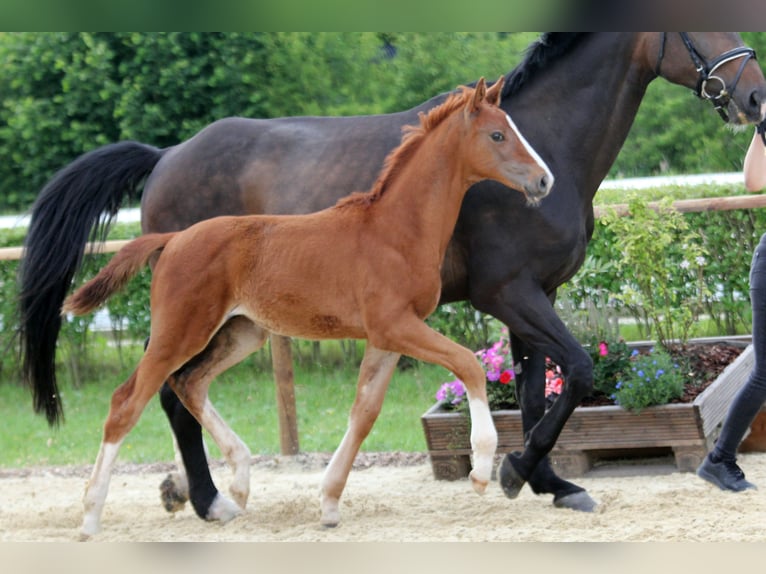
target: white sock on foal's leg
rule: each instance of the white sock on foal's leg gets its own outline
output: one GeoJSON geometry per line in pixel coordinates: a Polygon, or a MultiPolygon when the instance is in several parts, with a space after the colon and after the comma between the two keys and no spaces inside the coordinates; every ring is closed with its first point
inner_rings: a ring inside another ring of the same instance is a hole
{"type": "Polygon", "coordinates": [[[81,532],[81,536],[86,539],[100,531],[100,520],[108,491],[112,468],[116,459],[122,440],[116,443],[106,443],[102,442],[91,477],[83,497],[84,511],[81,532]]]}
{"type": "Polygon", "coordinates": [[[471,442],[473,454],[473,467],[470,476],[474,490],[480,494],[484,493],[491,477],[491,472],[498,440],[496,430],[492,421],[490,410],[486,402],[469,399],[469,407],[471,419],[471,442]]]}

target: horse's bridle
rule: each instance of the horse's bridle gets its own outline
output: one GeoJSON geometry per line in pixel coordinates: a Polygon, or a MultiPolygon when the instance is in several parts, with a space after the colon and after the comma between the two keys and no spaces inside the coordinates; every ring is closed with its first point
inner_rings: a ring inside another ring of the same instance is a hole
{"type": "MultiPolygon", "coordinates": [[[[744,46],[735,48],[725,52],[717,57],[711,62],[707,62],[694,45],[687,32],[678,32],[690,56],[698,74],[698,79],[695,92],[698,98],[709,100],[725,122],[729,122],[729,116],[726,108],[748,61],[757,57],[754,49],[744,46]],[[725,81],[720,77],[714,74],[722,65],[742,57],[742,62],[731,86],[727,87],[725,81]],[[710,94],[707,84],[712,81],[717,82],[721,85],[717,95],[710,94]]],[[[655,72],[659,75],[661,62],[664,56],[667,33],[661,32],[660,47],[655,72]]]]}

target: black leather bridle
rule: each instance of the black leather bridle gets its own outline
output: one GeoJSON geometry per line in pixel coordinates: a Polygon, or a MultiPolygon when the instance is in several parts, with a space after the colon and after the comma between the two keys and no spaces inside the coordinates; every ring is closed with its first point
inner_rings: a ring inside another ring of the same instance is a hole
{"type": "MultiPolygon", "coordinates": [[[[725,122],[729,121],[727,106],[747,63],[751,59],[757,59],[755,51],[751,48],[744,46],[735,48],[725,52],[708,63],[696,48],[686,32],[678,32],[690,56],[698,74],[698,79],[695,92],[698,98],[709,100],[725,122]],[[728,62],[742,58],[739,69],[731,85],[727,86],[724,80],[714,73],[721,67],[728,62]],[[714,82],[720,84],[720,88],[717,94],[712,94],[709,90],[709,82],[714,82]]],[[[659,76],[661,63],[664,56],[667,33],[661,32],[660,47],[655,71],[659,76]]]]}

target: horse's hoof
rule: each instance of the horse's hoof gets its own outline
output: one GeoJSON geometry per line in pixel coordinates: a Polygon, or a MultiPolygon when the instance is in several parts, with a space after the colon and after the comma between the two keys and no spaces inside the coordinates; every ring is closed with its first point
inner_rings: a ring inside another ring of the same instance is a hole
{"type": "Polygon", "coordinates": [[[169,474],[160,485],[161,499],[163,506],[167,512],[174,513],[183,510],[185,504],[188,500],[187,495],[178,486],[172,474],[169,474]]]}
{"type": "Polygon", "coordinates": [[[243,509],[234,502],[219,493],[211,504],[205,519],[208,521],[217,521],[222,524],[226,524],[234,518],[242,514],[243,509]]]}
{"type": "Polygon", "coordinates": [[[513,499],[517,497],[524,485],[526,481],[516,470],[513,465],[513,460],[518,458],[519,454],[518,451],[505,456],[499,468],[499,481],[503,491],[508,498],[513,499]]]}
{"type": "Polygon", "coordinates": [[[583,490],[558,498],[554,498],[553,505],[558,508],[567,508],[573,510],[584,512],[593,512],[597,506],[596,501],[592,499],[588,493],[583,490]]]}
{"type": "Polygon", "coordinates": [[[333,512],[324,512],[321,517],[320,522],[321,526],[327,528],[334,528],[338,526],[340,522],[340,514],[337,510],[333,512]]]}
{"type": "Polygon", "coordinates": [[[481,495],[485,494],[486,489],[488,485],[488,481],[482,480],[475,478],[473,471],[469,474],[471,480],[473,488],[475,492],[481,495]]]}

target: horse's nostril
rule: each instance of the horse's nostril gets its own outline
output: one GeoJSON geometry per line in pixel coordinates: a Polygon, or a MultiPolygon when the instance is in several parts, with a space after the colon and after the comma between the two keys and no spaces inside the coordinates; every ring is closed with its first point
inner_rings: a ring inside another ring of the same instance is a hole
{"type": "Polygon", "coordinates": [[[547,192],[549,189],[549,181],[547,175],[543,175],[540,180],[539,183],[539,190],[542,192],[547,192]]]}

